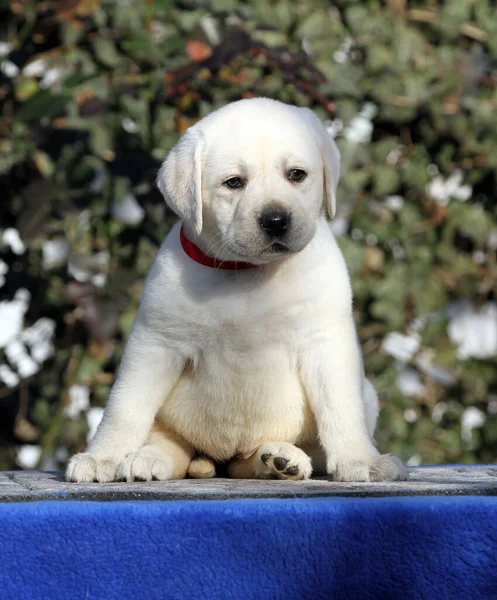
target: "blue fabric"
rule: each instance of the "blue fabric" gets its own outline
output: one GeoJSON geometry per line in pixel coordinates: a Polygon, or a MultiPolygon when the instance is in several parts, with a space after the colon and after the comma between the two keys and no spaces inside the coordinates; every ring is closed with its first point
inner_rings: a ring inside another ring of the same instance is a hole
{"type": "Polygon", "coordinates": [[[49,600],[230,599],[250,600],[279,599],[283,600],[328,598],[354,600],[374,598],[385,600],[497,599],[497,497],[406,497],[354,499],[323,498],[275,500],[96,502],[62,501],[0,505],[0,600],[49,600]]]}

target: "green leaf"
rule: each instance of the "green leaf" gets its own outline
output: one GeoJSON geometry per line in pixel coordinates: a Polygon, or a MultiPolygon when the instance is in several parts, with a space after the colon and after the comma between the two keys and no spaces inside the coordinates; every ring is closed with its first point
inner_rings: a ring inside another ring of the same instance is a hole
{"type": "Polygon", "coordinates": [[[27,101],[22,104],[17,113],[17,118],[24,120],[38,120],[42,118],[47,118],[51,119],[62,115],[70,101],[70,97],[63,94],[54,94],[48,90],[41,90],[30,97],[27,101]]]}
{"type": "Polygon", "coordinates": [[[114,42],[110,39],[99,37],[93,41],[93,49],[98,60],[107,67],[112,68],[116,67],[123,59],[117,50],[114,42]]]}

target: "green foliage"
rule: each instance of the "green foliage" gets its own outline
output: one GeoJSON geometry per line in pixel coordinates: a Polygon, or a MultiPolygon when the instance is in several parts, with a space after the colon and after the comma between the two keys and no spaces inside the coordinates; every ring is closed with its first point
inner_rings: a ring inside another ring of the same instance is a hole
{"type": "MultiPolygon", "coordinates": [[[[171,0],[72,0],[36,2],[11,1],[0,22],[5,44],[0,45],[0,98],[3,108],[0,123],[0,259],[8,266],[0,300],[11,301],[19,287],[32,294],[23,325],[28,328],[44,316],[55,322],[54,353],[36,373],[0,390],[1,439],[0,468],[13,467],[18,445],[40,444],[42,465],[62,466],[66,454],[84,448],[87,434],[86,407],[78,415],[65,413],[78,386],[88,386],[92,407],[104,406],[154,253],[175,219],[164,206],[153,182],[160,162],[185,129],[216,108],[241,97],[266,96],[312,108],[337,135],[343,166],[336,231],[353,277],[360,337],[364,348],[366,369],[385,401],[377,436],[380,447],[416,462],[494,462],[497,454],[497,383],[495,359],[483,337],[495,324],[497,221],[496,187],[497,139],[494,126],[497,97],[497,13],[488,0],[456,0],[443,3],[352,1],[223,0],[178,2],[171,0]],[[462,313],[474,319],[465,336],[481,336],[467,357],[454,329],[462,313]],[[395,331],[418,343],[414,352],[397,360],[387,342],[395,331]],[[16,254],[1,235],[7,228],[17,229],[28,250],[16,254]],[[470,306],[490,311],[482,330],[470,306]],[[47,241],[67,250],[50,262],[47,241]],[[467,408],[478,408],[479,424],[469,418],[467,408]]],[[[15,371],[13,360],[0,354],[0,362],[15,371]]]]}

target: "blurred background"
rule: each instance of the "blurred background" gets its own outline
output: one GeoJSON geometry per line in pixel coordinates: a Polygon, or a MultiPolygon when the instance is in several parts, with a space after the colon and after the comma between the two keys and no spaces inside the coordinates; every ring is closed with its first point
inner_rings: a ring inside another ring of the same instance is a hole
{"type": "Polygon", "coordinates": [[[410,464],[492,462],[497,459],[497,200],[497,10],[490,0],[427,1],[222,0],[177,2],[172,0],[11,0],[0,7],[0,408],[0,468],[63,468],[70,454],[83,448],[99,422],[143,288],[144,280],[158,248],[176,218],[166,208],[153,182],[161,161],[187,127],[225,103],[242,98],[265,96],[314,109],[339,144],[343,159],[337,216],[331,224],[350,267],[356,299],[355,310],[368,373],[379,389],[383,406],[377,436],[380,448],[400,456],[410,464]]]}

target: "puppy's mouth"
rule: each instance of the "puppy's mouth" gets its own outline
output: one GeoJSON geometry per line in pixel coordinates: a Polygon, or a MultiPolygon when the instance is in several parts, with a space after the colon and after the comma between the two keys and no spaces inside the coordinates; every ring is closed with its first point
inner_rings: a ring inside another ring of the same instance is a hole
{"type": "Polygon", "coordinates": [[[255,253],[250,251],[239,244],[236,245],[236,250],[233,248],[236,254],[239,259],[248,260],[253,259],[257,256],[284,254],[291,253],[292,251],[288,245],[284,243],[279,240],[276,240],[263,247],[259,252],[255,253]]]}
{"type": "Polygon", "coordinates": [[[280,241],[274,241],[264,250],[271,253],[285,253],[290,252],[290,250],[288,246],[280,241]]]}
{"type": "Polygon", "coordinates": [[[280,239],[274,239],[259,248],[253,248],[238,241],[240,240],[232,241],[229,247],[230,251],[230,260],[236,259],[256,264],[264,264],[275,261],[300,252],[308,243],[295,243],[295,240],[283,241],[280,239]]]}

